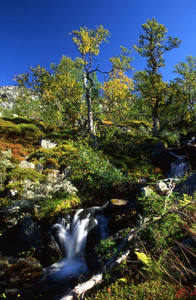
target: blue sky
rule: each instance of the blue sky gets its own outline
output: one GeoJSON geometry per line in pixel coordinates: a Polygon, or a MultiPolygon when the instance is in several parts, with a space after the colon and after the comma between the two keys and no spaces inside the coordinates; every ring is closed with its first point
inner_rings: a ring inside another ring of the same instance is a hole
{"type": "MultiPolygon", "coordinates": [[[[174,77],[173,70],[175,65],[181,61],[185,61],[186,55],[196,55],[196,0],[68,0],[0,0],[0,86],[14,85],[13,76],[28,72],[30,67],[34,67],[39,64],[43,67],[49,68],[51,63],[58,63],[63,55],[69,56],[73,59],[79,55],[75,46],[72,41],[72,36],[68,33],[85,26],[90,29],[95,29],[97,25],[102,25],[110,31],[111,35],[108,42],[101,45],[100,55],[96,58],[101,70],[106,71],[110,70],[109,58],[120,53],[120,46],[125,46],[131,50],[134,44],[138,43],[139,36],[142,32],[142,24],[146,23],[147,19],[155,18],[160,23],[166,26],[169,36],[176,37],[182,40],[181,46],[178,48],[166,53],[165,57],[166,63],[166,67],[161,70],[165,81],[168,81],[174,77]]],[[[131,55],[135,58],[131,65],[137,70],[143,70],[146,64],[146,60],[133,51],[131,55]]]]}

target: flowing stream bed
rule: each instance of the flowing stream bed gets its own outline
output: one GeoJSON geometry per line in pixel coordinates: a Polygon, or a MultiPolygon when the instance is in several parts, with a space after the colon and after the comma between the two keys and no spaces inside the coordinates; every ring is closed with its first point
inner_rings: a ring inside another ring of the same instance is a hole
{"type": "MultiPolygon", "coordinates": [[[[103,215],[103,207],[90,207],[92,208],[82,209],[78,210],[74,216],[72,221],[67,221],[63,218],[59,218],[57,222],[53,225],[51,229],[51,233],[54,237],[57,242],[62,253],[62,259],[50,266],[44,269],[44,273],[43,277],[39,283],[39,287],[44,286],[48,293],[49,292],[55,290],[60,287],[64,289],[68,288],[70,282],[79,278],[80,277],[85,277],[91,274],[90,270],[88,269],[85,257],[86,245],[88,237],[90,233],[97,236],[96,237],[97,242],[104,239],[108,237],[108,223],[109,219],[103,215]]],[[[91,240],[88,240],[88,243],[91,243],[91,240]]]]}

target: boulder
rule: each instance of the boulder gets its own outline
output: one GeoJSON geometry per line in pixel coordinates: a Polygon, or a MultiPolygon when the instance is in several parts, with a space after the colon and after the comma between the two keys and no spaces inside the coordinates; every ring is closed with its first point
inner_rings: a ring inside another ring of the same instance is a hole
{"type": "Polygon", "coordinates": [[[43,230],[36,219],[28,216],[23,219],[17,222],[17,225],[11,227],[5,230],[3,234],[0,237],[0,253],[5,256],[11,256],[16,258],[19,254],[25,256],[30,255],[39,260],[43,267],[48,266],[59,260],[61,257],[61,252],[58,245],[52,236],[48,232],[43,230]]]}
{"type": "Polygon", "coordinates": [[[51,149],[57,146],[57,143],[52,142],[49,140],[45,139],[41,139],[39,142],[39,144],[42,148],[47,149],[51,149]]]}
{"type": "Polygon", "coordinates": [[[196,172],[195,172],[184,181],[176,185],[175,190],[174,188],[174,192],[176,192],[182,195],[182,194],[186,194],[192,196],[196,191],[196,172]]]}
{"type": "Polygon", "coordinates": [[[19,168],[20,167],[24,169],[28,169],[29,168],[34,169],[35,165],[34,167],[34,164],[29,162],[25,160],[24,160],[19,164],[19,168]]]}
{"type": "Polygon", "coordinates": [[[4,109],[12,109],[13,107],[13,103],[15,99],[19,97],[21,93],[21,89],[19,87],[15,86],[4,86],[0,87],[0,99],[4,100],[0,103],[0,106],[4,109]]]}
{"type": "Polygon", "coordinates": [[[112,235],[122,229],[126,227],[136,223],[138,219],[138,215],[140,212],[141,206],[139,205],[124,199],[118,199],[114,198],[109,201],[106,206],[103,212],[103,215],[109,219],[108,225],[109,235],[112,235]]]}
{"type": "Polygon", "coordinates": [[[171,153],[164,145],[163,143],[159,142],[158,142],[153,149],[151,155],[153,164],[157,167],[164,171],[164,172],[169,173],[170,169],[171,163],[176,160],[176,156],[171,153]]]}
{"type": "Polygon", "coordinates": [[[1,269],[0,276],[1,290],[2,294],[4,294],[6,299],[18,299],[20,296],[20,299],[30,299],[29,295],[25,295],[25,290],[28,285],[35,283],[43,276],[43,270],[41,265],[38,260],[32,257],[20,258],[6,257],[0,256],[0,271],[1,269]]]}
{"type": "Polygon", "coordinates": [[[144,197],[155,197],[156,194],[154,190],[148,186],[141,188],[141,192],[144,197]]]}
{"type": "Polygon", "coordinates": [[[4,285],[9,285],[16,286],[20,284],[35,282],[36,280],[40,279],[43,274],[43,270],[41,265],[38,260],[30,256],[25,258],[4,257],[2,255],[0,258],[0,270],[1,268],[0,277],[0,281],[4,283],[4,285]]]}
{"type": "Polygon", "coordinates": [[[37,210],[37,208],[36,204],[31,201],[23,199],[19,199],[21,200],[12,200],[9,205],[8,205],[0,210],[0,215],[1,221],[8,225],[6,226],[11,226],[16,225],[19,220],[22,219],[30,214],[34,214],[37,210]]]}
{"type": "Polygon", "coordinates": [[[40,173],[42,173],[43,169],[43,165],[41,163],[37,163],[35,166],[35,170],[40,173]]]}
{"type": "Polygon", "coordinates": [[[24,244],[24,247],[28,249],[32,247],[38,249],[36,250],[41,250],[42,246],[42,239],[40,227],[34,220],[32,217],[28,216],[22,222],[18,238],[19,238],[20,243],[24,244]]]}
{"type": "Polygon", "coordinates": [[[162,181],[158,181],[156,187],[157,191],[161,193],[162,194],[168,194],[170,190],[169,187],[166,182],[162,181]]]}

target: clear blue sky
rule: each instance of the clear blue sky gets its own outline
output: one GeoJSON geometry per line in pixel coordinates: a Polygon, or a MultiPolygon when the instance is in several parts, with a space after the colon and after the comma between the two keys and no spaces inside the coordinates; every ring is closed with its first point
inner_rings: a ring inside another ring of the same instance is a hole
{"type": "MultiPolygon", "coordinates": [[[[170,36],[177,37],[182,40],[180,48],[172,50],[165,55],[166,63],[166,67],[162,69],[164,80],[168,81],[174,77],[173,70],[175,65],[181,61],[185,61],[186,55],[196,55],[196,0],[0,0],[0,86],[12,85],[16,83],[12,80],[14,76],[27,72],[30,67],[34,67],[39,64],[48,69],[51,63],[58,63],[63,55],[69,56],[73,59],[79,55],[71,37],[70,32],[85,26],[90,29],[95,29],[97,25],[102,25],[111,32],[109,42],[101,45],[100,55],[97,57],[100,68],[104,71],[110,70],[110,65],[107,60],[114,55],[120,54],[120,46],[125,46],[131,50],[134,44],[138,43],[139,36],[142,32],[141,26],[149,19],[155,18],[166,27],[170,36]]],[[[136,70],[143,70],[146,64],[146,60],[133,51],[132,54],[135,60],[131,63],[136,70]]]]}

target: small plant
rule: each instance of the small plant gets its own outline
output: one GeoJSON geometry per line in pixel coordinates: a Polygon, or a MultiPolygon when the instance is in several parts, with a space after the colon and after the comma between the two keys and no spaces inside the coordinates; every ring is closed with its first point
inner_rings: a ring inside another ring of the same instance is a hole
{"type": "Polygon", "coordinates": [[[18,253],[19,257],[26,257],[24,258],[28,257],[32,257],[34,254],[36,249],[34,248],[36,247],[31,246],[31,248],[29,250],[20,252],[18,253]]]}
{"type": "Polygon", "coordinates": [[[117,249],[116,247],[116,243],[115,241],[108,238],[109,239],[104,240],[100,240],[102,241],[95,247],[95,251],[101,254],[102,260],[105,261],[106,261],[111,258],[114,253],[115,253],[117,249]]]}

